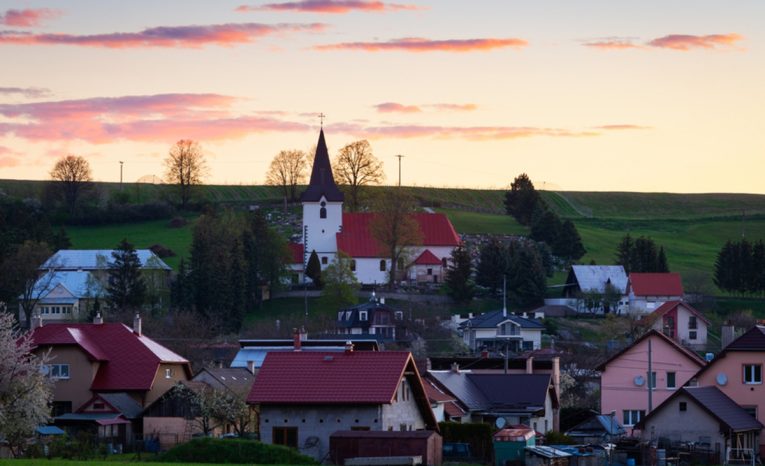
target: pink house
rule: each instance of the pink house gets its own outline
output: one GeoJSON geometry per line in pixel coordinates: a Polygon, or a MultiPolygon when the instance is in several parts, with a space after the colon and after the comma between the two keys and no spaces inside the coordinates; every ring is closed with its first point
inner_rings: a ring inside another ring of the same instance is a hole
{"type": "Polygon", "coordinates": [[[699,351],[706,349],[709,321],[702,313],[694,308],[690,305],[681,301],[667,301],[649,315],[645,317],[651,324],[652,328],[663,333],[679,342],[683,345],[699,351]]]}
{"type": "Polygon", "coordinates": [[[651,387],[651,408],[658,406],[693,377],[705,365],[705,361],[694,352],[682,346],[661,332],[651,329],[632,344],[614,355],[596,368],[601,372],[601,413],[608,414],[614,412],[623,425],[629,429],[642,419],[649,411],[649,387],[651,387]],[[648,376],[649,344],[651,356],[651,374],[650,381],[648,376]]]}
{"type": "MultiPolygon", "coordinates": [[[[763,364],[765,364],[765,326],[758,325],[742,335],[731,343],[708,365],[699,371],[694,378],[699,386],[715,386],[762,423],[765,419],[765,386],[763,386],[763,364]]],[[[765,454],[765,439],[762,435],[759,439],[759,455],[765,454]]]]}

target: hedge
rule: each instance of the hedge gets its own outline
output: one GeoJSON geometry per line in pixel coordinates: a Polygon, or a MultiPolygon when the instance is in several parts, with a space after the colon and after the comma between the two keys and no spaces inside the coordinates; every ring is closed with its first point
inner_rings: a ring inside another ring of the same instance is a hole
{"type": "Polygon", "coordinates": [[[316,463],[311,457],[300,454],[297,450],[283,446],[266,444],[252,440],[230,439],[198,438],[177,446],[159,456],[160,462],[231,463],[270,464],[300,464],[307,465],[316,463]]]}

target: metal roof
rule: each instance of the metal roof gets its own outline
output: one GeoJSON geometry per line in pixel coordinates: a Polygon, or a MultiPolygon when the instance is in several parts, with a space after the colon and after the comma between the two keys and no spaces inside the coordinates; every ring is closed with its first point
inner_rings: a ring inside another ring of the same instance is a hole
{"type": "Polygon", "coordinates": [[[106,291],[99,281],[95,279],[93,275],[86,271],[56,271],[54,272],[47,272],[37,280],[34,286],[34,291],[35,295],[40,297],[42,303],[54,302],[59,303],[73,303],[72,299],[80,299],[90,297],[102,297],[106,295],[106,291]],[[62,286],[73,296],[70,298],[64,297],[46,298],[58,285],[62,286]]]}
{"type": "Polygon", "coordinates": [[[623,266],[619,265],[573,265],[572,270],[580,289],[584,292],[592,291],[600,293],[604,293],[607,284],[609,283],[617,289],[622,294],[626,293],[628,278],[623,266]]]}
{"type": "Polygon", "coordinates": [[[498,310],[485,313],[467,320],[460,324],[461,327],[480,328],[495,328],[501,323],[508,320],[518,324],[521,328],[528,329],[543,329],[545,326],[535,319],[526,318],[508,313],[505,315],[504,310],[498,310]]]}
{"type": "MultiPolygon", "coordinates": [[[[44,262],[40,267],[41,270],[49,269],[64,270],[108,270],[114,259],[112,253],[116,250],[106,249],[99,250],[60,250],[44,262]]],[[[141,268],[150,269],[173,270],[152,251],[148,249],[137,249],[136,252],[141,264],[141,268]]]]}

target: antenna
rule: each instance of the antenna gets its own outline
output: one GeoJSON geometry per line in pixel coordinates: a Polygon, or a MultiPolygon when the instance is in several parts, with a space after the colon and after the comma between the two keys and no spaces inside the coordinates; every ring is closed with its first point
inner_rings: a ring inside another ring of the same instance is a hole
{"type": "Polygon", "coordinates": [[[401,159],[405,156],[398,154],[400,155],[398,155],[393,156],[398,158],[398,166],[399,170],[398,177],[398,185],[400,188],[401,184],[401,159]]]}
{"type": "Polygon", "coordinates": [[[503,275],[503,317],[507,316],[506,295],[506,275],[503,275]]]}

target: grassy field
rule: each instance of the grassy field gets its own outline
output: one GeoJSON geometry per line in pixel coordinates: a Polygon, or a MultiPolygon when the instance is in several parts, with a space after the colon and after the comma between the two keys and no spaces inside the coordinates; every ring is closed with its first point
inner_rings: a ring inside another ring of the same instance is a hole
{"type": "Polygon", "coordinates": [[[452,209],[437,209],[438,212],[445,213],[449,218],[457,231],[461,234],[472,234],[481,233],[522,235],[528,234],[528,228],[521,225],[512,217],[507,215],[488,214],[452,209]]]}
{"type": "MultiPolygon", "coordinates": [[[[124,459],[124,455],[119,459],[101,461],[97,460],[87,460],[89,461],[75,460],[47,459],[24,459],[0,460],[0,466],[74,466],[78,465],[99,466],[113,466],[121,464],[139,464],[142,466],[167,466],[168,464],[177,466],[192,465],[219,466],[223,466],[223,463],[166,463],[143,461],[124,459]]],[[[252,463],[244,463],[254,466],[252,463]]],[[[277,465],[268,465],[271,466],[279,466],[277,465]]]]}

